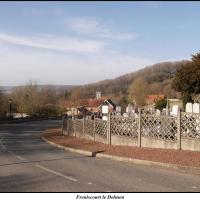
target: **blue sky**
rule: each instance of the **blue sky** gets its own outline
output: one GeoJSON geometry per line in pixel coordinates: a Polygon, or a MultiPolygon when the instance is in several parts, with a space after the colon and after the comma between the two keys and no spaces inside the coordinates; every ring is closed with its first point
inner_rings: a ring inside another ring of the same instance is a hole
{"type": "Polygon", "coordinates": [[[41,84],[84,84],[118,76],[139,69],[157,62],[190,59],[191,54],[199,51],[200,39],[199,41],[200,29],[199,23],[200,15],[200,2],[191,2],[186,2],[0,2],[0,85],[17,85],[24,84],[30,80],[34,80],[41,84]]]}

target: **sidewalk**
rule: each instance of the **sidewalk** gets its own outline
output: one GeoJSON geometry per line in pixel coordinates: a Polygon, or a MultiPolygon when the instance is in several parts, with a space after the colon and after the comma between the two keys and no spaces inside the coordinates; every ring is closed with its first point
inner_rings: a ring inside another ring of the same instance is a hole
{"type": "Polygon", "coordinates": [[[113,146],[100,143],[89,140],[82,139],[68,136],[63,136],[61,130],[62,129],[50,129],[45,131],[43,135],[47,140],[62,146],[69,147],[75,149],[84,150],[94,152],[100,152],[103,154],[118,156],[125,158],[144,160],[163,163],[194,167],[200,167],[200,152],[188,151],[184,151],[160,149],[142,148],[137,147],[119,146],[113,146]]]}

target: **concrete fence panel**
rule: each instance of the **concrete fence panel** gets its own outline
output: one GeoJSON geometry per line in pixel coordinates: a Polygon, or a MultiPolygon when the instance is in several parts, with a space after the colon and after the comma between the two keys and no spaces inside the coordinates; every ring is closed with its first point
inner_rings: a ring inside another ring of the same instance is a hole
{"type": "Polygon", "coordinates": [[[84,119],[64,119],[63,126],[63,133],[68,135],[92,140],[113,145],[117,145],[134,146],[142,147],[157,148],[185,150],[200,151],[200,114],[190,113],[179,112],[177,117],[165,116],[159,116],[144,114],[139,113],[138,117],[129,117],[115,116],[109,115],[108,120],[96,119],[92,120],[83,118],[84,119]]]}

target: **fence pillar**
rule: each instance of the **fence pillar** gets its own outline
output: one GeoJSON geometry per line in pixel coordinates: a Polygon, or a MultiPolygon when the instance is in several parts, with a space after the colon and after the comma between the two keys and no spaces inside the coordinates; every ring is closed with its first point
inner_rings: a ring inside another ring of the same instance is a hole
{"type": "Polygon", "coordinates": [[[65,115],[63,115],[62,118],[62,134],[65,135],[64,133],[65,129],[65,115]]]}
{"type": "Polygon", "coordinates": [[[177,115],[177,149],[180,150],[181,150],[181,112],[179,107],[177,115]]]}
{"type": "MultiPolygon", "coordinates": [[[[76,131],[75,126],[76,128],[75,122],[74,124],[73,122],[73,127],[74,137],[76,137],[76,131]]],[[[74,115],[74,122],[76,121],[76,117],[74,115]]]]}
{"type": "Polygon", "coordinates": [[[69,117],[67,115],[67,132],[66,130],[67,134],[68,136],[69,134],[69,128],[70,124],[69,121],[69,117]]]}
{"type": "Polygon", "coordinates": [[[62,134],[64,135],[68,135],[68,125],[69,127],[68,122],[68,115],[63,115],[62,118],[62,134]]]}
{"type": "Polygon", "coordinates": [[[85,139],[85,116],[83,116],[83,136],[85,139]]]}
{"type": "Polygon", "coordinates": [[[95,116],[94,118],[93,130],[94,142],[95,140],[95,132],[96,134],[95,127],[95,116]]]}
{"type": "Polygon", "coordinates": [[[141,114],[142,116],[141,111],[139,108],[138,112],[139,110],[138,115],[138,147],[141,147],[141,116],[142,118],[141,114]]]}
{"type": "Polygon", "coordinates": [[[107,144],[111,145],[111,117],[110,113],[108,113],[107,126],[107,144]]]}

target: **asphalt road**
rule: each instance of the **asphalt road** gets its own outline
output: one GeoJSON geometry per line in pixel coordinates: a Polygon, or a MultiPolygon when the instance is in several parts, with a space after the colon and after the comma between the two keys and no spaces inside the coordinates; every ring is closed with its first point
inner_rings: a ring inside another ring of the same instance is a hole
{"type": "Polygon", "coordinates": [[[200,192],[200,176],[197,175],[187,174],[173,170],[161,169],[109,160],[85,156],[79,154],[68,152],[52,147],[41,140],[41,132],[45,129],[51,127],[61,126],[61,121],[54,121],[29,122],[18,124],[0,125],[0,192],[182,192],[200,192]]]}

